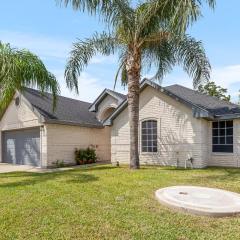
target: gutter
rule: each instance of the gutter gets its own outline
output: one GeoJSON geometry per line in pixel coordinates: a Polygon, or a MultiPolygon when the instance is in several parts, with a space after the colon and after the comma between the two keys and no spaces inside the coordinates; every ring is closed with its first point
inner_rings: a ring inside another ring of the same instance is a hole
{"type": "Polygon", "coordinates": [[[84,127],[93,128],[97,128],[101,129],[105,127],[103,125],[99,125],[84,123],[80,123],[68,121],[57,120],[53,119],[48,119],[46,120],[42,123],[47,124],[55,124],[64,125],[77,126],[84,127]]]}
{"type": "Polygon", "coordinates": [[[215,120],[224,120],[239,119],[240,117],[240,113],[235,113],[237,114],[231,114],[219,115],[215,115],[215,120]]]}

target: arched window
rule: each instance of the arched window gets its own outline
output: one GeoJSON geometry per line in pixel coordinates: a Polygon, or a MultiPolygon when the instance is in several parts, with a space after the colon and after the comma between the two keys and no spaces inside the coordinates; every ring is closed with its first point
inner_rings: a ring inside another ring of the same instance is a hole
{"type": "Polygon", "coordinates": [[[145,120],[147,121],[143,121],[141,127],[141,144],[142,152],[157,152],[157,121],[155,120],[145,120]]]}

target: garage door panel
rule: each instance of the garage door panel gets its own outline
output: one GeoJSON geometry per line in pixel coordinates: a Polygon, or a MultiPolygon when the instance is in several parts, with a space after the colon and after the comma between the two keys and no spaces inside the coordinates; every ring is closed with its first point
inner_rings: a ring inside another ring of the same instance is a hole
{"type": "Polygon", "coordinates": [[[6,142],[6,146],[7,146],[4,153],[4,156],[6,156],[6,160],[8,160],[5,162],[12,163],[16,164],[16,154],[15,149],[16,149],[15,145],[16,143],[15,139],[9,138],[11,139],[7,139],[6,142]]]}
{"type": "Polygon", "coordinates": [[[34,137],[30,138],[27,136],[25,141],[23,143],[22,153],[22,157],[24,160],[24,164],[29,165],[38,165],[39,153],[39,148],[40,142],[39,138],[34,137]]]}
{"type": "Polygon", "coordinates": [[[31,129],[18,131],[13,131],[5,132],[3,135],[3,144],[4,152],[3,150],[4,155],[3,160],[8,163],[18,164],[29,165],[40,166],[40,132],[39,128],[35,129],[31,129]]]}

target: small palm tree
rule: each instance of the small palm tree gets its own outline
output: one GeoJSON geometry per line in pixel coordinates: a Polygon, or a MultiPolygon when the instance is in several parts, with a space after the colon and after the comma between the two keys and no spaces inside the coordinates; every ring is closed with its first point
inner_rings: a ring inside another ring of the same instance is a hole
{"type": "Polygon", "coordinates": [[[0,42],[0,113],[2,113],[12,99],[13,95],[15,94],[16,90],[22,90],[26,87],[36,87],[42,91],[42,92],[47,91],[51,92],[53,95],[53,107],[55,107],[57,94],[59,93],[59,88],[58,83],[54,75],[48,72],[42,61],[35,55],[27,50],[19,50],[10,46],[10,44],[4,44],[0,42]]]}
{"type": "MultiPolygon", "coordinates": [[[[210,74],[210,66],[201,42],[186,34],[186,28],[201,16],[200,7],[204,1],[198,0],[155,0],[141,1],[133,6],[130,1],[124,0],[59,0],[67,6],[71,4],[75,10],[88,11],[101,17],[108,27],[110,32],[96,33],[90,38],[74,43],[65,71],[65,77],[69,88],[78,90],[78,77],[93,56],[99,53],[103,55],[119,54],[119,66],[116,79],[120,74],[122,82],[128,85],[128,105],[130,132],[130,168],[139,168],[138,137],[139,107],[140,79],[142,70],[154,68],[157,71],[153,79],[160,80],[177,64],[182,66],[185,71],[193,78],[193,83],[194,87],[203,82],[209,80],[210,74]]],[[[212,9],[215,4],[215,0],[205,0],[212,9]]]]}

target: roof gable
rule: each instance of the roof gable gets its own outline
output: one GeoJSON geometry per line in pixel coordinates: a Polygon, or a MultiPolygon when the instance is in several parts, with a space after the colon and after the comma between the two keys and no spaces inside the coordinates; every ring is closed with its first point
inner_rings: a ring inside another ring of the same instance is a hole
{"type": "Polygon", "coordinates": [[[3,129],[8,129],[8,125],[12,126],[10,128],[28,127],[36,124],[37,125],[41,124],[42,120],[42,118],[40,114],[36,111],[35,112],[31,104],[17,91],[14,95],[12,101],[9,103],[4,112],[1,116],[0,121],[0,128],[3,129]],[[18,98],[19,100],[19,105],[18,103],[17,105],[15,100],[18,98]]]}
{"type": "Polygon", "coordinates": [[[105,98],[110,95],[111,96],[118,101],[118,105],[119,105],[126,99],[126,95],[119,93],[109,89],[105,89],[91,105],[90,104],[89,111],[93,112],[97,112],[98,111],[98,107],[105,98]]]}

